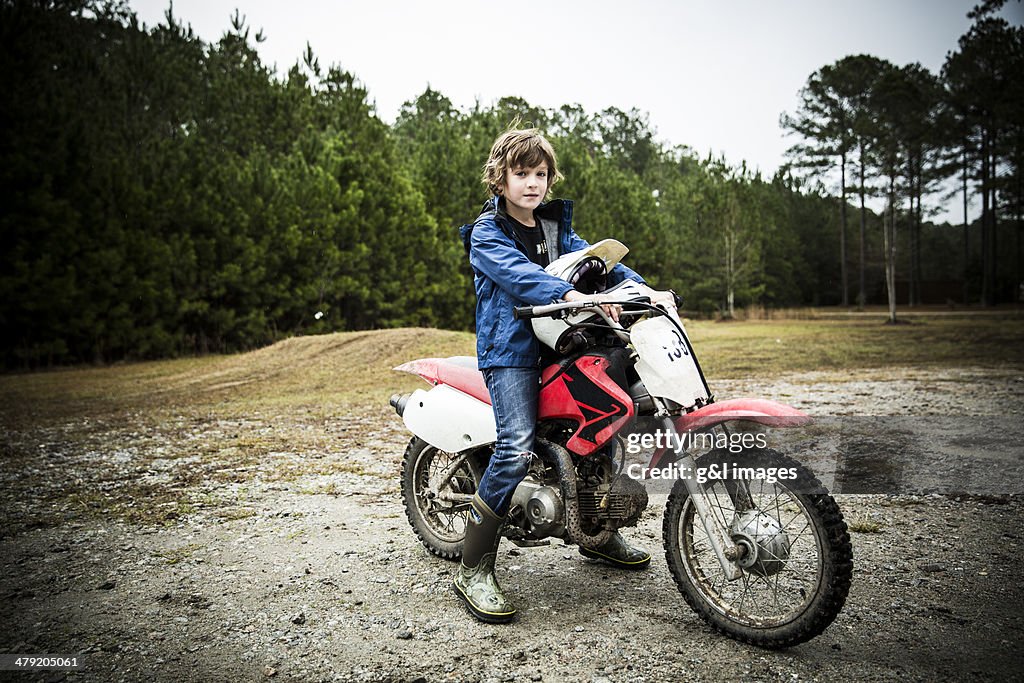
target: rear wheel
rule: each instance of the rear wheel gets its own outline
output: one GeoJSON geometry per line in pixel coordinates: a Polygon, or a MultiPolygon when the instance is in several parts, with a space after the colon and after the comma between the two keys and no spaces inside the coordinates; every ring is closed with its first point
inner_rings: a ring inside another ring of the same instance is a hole
{"type": "Polygon", "coordinates": [[[456,560],[461,558],[467,515],[472,497],[476,491],[483,473],[478,452],[447,453],[434,447],[415,436],[408,445],[403,460],[401,482],[401,490],[407,517],[416,535],[430,552],[445,559],[456,560]]]}
{"type": "Polygon", "coordinates": [[[698,471],[722,473],[727,465],[730,473],[703,485],[711,510],[744,554],[735,564],[740,568],[740,578],[729,581],[718,560],[682,479],[676,482],[667,504],[663,530],[667,564],[686,602],[707,622],[730,637],[759,646],[775,648],[800,644],[818,635],[835,620],[848,595],[852,572],[852,549],[847,528],[837,504],[808,469],[791,458],[763,448],[738,455],[714,450],[697,460],[698,471]],[[764,476],[772,469],[796,477],[784,479],[764,476]]]}

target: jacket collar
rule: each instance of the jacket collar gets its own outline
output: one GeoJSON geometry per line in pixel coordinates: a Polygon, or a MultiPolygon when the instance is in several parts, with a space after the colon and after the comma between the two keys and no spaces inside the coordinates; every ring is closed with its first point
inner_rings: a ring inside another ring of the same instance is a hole
{"type": "MultiPolygon", "coordinates": [[[[554,199],[540,205],[535,213],[539,219],[543,220],[547,219],[566,224],[571,224],[572,208],[572,200],[554,199]]],[[[494,196],[485,203],[480,217],[491,214],[502,219],[502,229],[509,227],[508,218],[505,208],[505,199],[500,196],[494,196]]]]}
{"type": "MultiPolygon", "coordinates": [[[[553,261],[562,254],[562,234],[571,226],[573,204],[571,200],[557,199],[540,205],[535,211],[535,215],[547,241],[549,258],[553,261]]],[[[508,237],[523,248],[519,237],[512,228],[512,223],[505,210],[505,199],[499,196],[495,196],[486,202],[478,220],[492,216],[498,228],[508,237]]],[[[463,239],[467,252],[470,250],[468,233],[464,232],[463,239]]]]}

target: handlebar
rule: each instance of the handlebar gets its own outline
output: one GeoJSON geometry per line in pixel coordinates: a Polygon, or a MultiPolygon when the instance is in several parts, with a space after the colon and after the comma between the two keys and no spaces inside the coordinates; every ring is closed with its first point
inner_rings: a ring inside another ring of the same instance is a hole
{"type": "Polygon", "coordinates": [[[573,302],[561,302],[552,304],[533,306],[518,306],[513,308],[513,315],[514,319],[527,319],[546,316],[557,317],[570,310],[587,308],[597,305],[591,302],[579,301],[573,302]]]}
{"type": "Polygon", "coordinates": [[[534,307],[530,306],[517,306],[513,308],[513,317],[515,320],[535,318],[534,311],[534,307]]]}
{"type": "Polygon", "coordinates": [[[598,309],[603,305],[611,304],[623,306],[628,306],[634,304],[640,305],[646,308],[650,308],[650,297],[641,297],[633,301],[584,301],[562,302],[544,305],[532,306],[517,306],[513,308],[513,319],[528,319],[547,316],[554,318],[560,317],[576,310],[598,309]]]}
{"type": "MultiPolygon", "coordinates": [[[[605,300],[601,299],[584,301],[562,302],[544,305],[532,306],[519,306],[513,307],[513,317],[518,320],[547,316],[552,318],[567,317],[572,311],[591,310],[603,319],[609,330],[626,343],[630,342],[629,332],[623,328],[619,321],[613,319],[603,310],[602,306],[609,305],[617,305],[624,308],[631,307],[648,311],[661,315],[669,316],[669,320],[678,328],[685,338],[685,334],[679,324],[669,314],[668,310],[660,306],[653,305],[649,297],[643,296],[631,301],[617,301],[613,299],[605,300]]],[[[681,299],[673,292],[677,302],[681,304],[681,299]]],[[[586,323],[580,323],[581,326],[592,326],[586,323]]]]}

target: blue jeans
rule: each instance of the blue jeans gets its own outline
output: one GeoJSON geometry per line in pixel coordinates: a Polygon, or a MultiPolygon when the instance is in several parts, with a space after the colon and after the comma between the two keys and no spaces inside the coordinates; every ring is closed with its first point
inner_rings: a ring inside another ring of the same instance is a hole
{"type": "Polygon", "coordinates": [[[478,494],[496,515],[503,517],[507,512],[515,489],[526,475],[532,458],[536,423],[537,419],[540,374],[538,369],[502,367],[482,370],[490,395],[497,428],[497,439],[494,452],[480,482],[478,494]]]}

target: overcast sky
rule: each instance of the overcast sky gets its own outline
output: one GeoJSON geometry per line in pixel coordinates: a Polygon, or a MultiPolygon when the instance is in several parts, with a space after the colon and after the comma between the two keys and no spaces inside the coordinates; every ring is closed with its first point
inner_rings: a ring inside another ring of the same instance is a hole
{"type": "MultiPolygon", "coordinates": [[[[592,113],[610,106],[647,112],[659,140],[691,146],[699,155],[722,154],[734,166],[744,161],[770,175],[781,165],[783,153],[793,141],[784,137],[777,123],[781,112],[795,110],[799,90],[813,71],[850,54],[868,53],[900,65],[917,61],[937,74],[946,56],[971,23],[965,16],[976,0],[795,0],[711,2],[636,0],[607,0],[527,2],[359,0],[175,0],[173,11],[205,40],[216,41],[230,26],[229,18],[237,6],[254,31],[262,29],[267,39],[259,47],[264,62],[282,73],[301,58],[308,40],[323,67],[333,63],[354,74],[365,85],[381,119],[392,122],[401,105],[431,87],[450,98],[457,107],[471,107],[477,98],[485,104],[512,94],[544,108],[577,102],[592,113]]],[[[163,21],[167,0],[130,0],[141,21],[151,25],[163,21]]],[[[1011,0],[1002,14],[1018,25],[1024,16],[1021,0],[1011,0]]]]}

